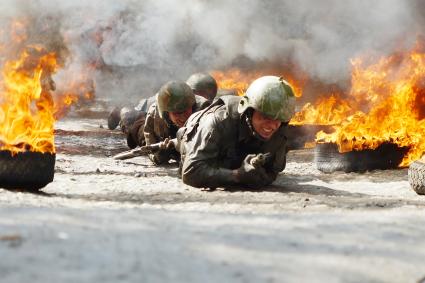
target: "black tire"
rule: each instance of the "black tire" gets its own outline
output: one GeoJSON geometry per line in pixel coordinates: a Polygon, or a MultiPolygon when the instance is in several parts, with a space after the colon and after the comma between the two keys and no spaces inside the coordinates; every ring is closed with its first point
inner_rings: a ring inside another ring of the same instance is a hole
{"type": "Polygon", "coordinates": [[[32,152],[28,152],[18,153],[12,156],[11,152],[3,150],[4,151],[0,151],[0,187],[8,189],[23,189],[33,191],[39,190],[54,180],[55,154],[32,152]]]}
{"type": "Polygon", "coordinates": [[[353,151],[339,154],[337,145],[333,143],[319,143],[316,145],[314,159],[317,169],[325,173],[331,173],[335,171],[354,172],[362,172],[379,169],[383,170],[388,169],[394,169],[398,167],[404,156],[408,152],[408,147],[401,148],[394,144],[390,143],[384,143],[374,150],[369,149],[360,151],[353,151]]]}
{"type": "Polygon", "coordinates": [[[409,166],[408,173],[408,180],[410,185],[415,192],[420,195],[425,195],[425,163],[424,163],[420,160],[414,162],[409,166]]]}

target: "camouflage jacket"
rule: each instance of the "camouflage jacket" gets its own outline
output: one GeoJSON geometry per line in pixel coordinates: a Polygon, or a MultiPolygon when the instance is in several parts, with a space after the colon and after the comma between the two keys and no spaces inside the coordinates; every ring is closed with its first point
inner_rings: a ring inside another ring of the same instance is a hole
{"type": "MultiPolygon", "coordinates": [[[[159,112],[156,103],[155,103],[150,106],[147,114],[144,126],[143,133],[146,145],[148,145],[160,142],[168,138],[175,138],[178,128],[174,125],[167,119],[163,119],[159,116],[159,112]]],[[[157,165],[165,163],[173,157],[179,157],[179,153],[174,149],[166,150],[159,151],[155,153],[149,154],[149,158],[157,165]]],[[[204,98],[196,95],[195,97],[196,101],[195,105],[193,107],[193,113],[203,109],[209,106],[211,103],[204,98]]]]}
{"type": "Polygon", "coordinates": [[[252,187],[259,187],[272,183],[280,172],[284,170],[286,163],[286,146],[285,125],[281,126],[278,130],[269,140],[265,141],[255,137],[244,116],[238,113],[237,108],[241,97],[233,96],[222,96],[209,107],[191,116],[184,127],[178,131],[178,145],[181,155],[182,178],[183,182],[195,187],[207,187],[212,188],[243,184],[235,180],[232,170],[239,168],[248,154],[271,153],[271,157],[264,165],[268,178],[260,184],[248,184],[252,187]]]}

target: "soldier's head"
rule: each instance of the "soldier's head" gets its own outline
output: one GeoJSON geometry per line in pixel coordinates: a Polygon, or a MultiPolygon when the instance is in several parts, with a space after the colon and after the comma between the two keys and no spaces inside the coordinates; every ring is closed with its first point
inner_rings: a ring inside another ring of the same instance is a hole
{"type": "Polygon", "coordinates": [[[217,84],[216,80],[210,75],[205,73],[195,73],[188,78],[186,82],[190,87],[196,96],[197,95],[201,96],[211,101],[216,97],[218,87],[217,84]]]}
{"type": "Polygon", "coordinates": [[[161,87],[157,95],[156,99],[157,105],[159,112],[160,117],[164,119],[168,119],[175,125],[181,128],[192,113],[193,107],[196,101],[192,90],[186,83],[177,81],[170,81],[161,87]]]}
{"type": "Polygon", "coordinates": [[[282,124],[287,124],[295,113],[295,99],[293,91],[290,85],[282,78],[274,76],[264,76],[254,81],[247,90],[238,107],[238,112],[242,114],[249,113],[250,117],[250,122],[253,129],[262,139],[270,139],[275,132],[279,129],[282,124]]]}

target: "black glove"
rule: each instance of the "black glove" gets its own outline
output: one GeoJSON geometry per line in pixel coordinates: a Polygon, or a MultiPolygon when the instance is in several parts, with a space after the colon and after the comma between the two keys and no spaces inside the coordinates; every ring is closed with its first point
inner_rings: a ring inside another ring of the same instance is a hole
{"type": "Polygon", "coordinates": [[[237,182],[245,185],[252,188],[258,188],[263,186],[269,182],[269,177],[264,169],[261,165],[257,168],[252,165],[251,160],[257,155],[253,154],[249,154],[251,155],[247,155],[239,169],[237,169],[237,182]]]}

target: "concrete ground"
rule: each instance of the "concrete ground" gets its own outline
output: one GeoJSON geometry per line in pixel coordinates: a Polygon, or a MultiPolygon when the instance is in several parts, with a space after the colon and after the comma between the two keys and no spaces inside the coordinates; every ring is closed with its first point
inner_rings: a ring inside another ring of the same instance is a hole
{"type": "Polygon", "coordinates": [[[57,150],[55,180],[38,194],[0,189],[0,282],[261,282],[420,282],[425,276],[425,197],[418,196],[411,190],[407,181],[407,169],[345,174],[341,173],[325,174],[314,168],[312,149],[289,152],[287,167],[274,184],[259,191],[247,191],[242,189],[206,191],[186,186],[178,179],[176,164],[155,168],[145,156],[123,161],[115,161],[110,156],[126,149],[124,140],[119,131],[106,131],[103,119],[70,118],[57,124],[56,142],[57,150]]]}

